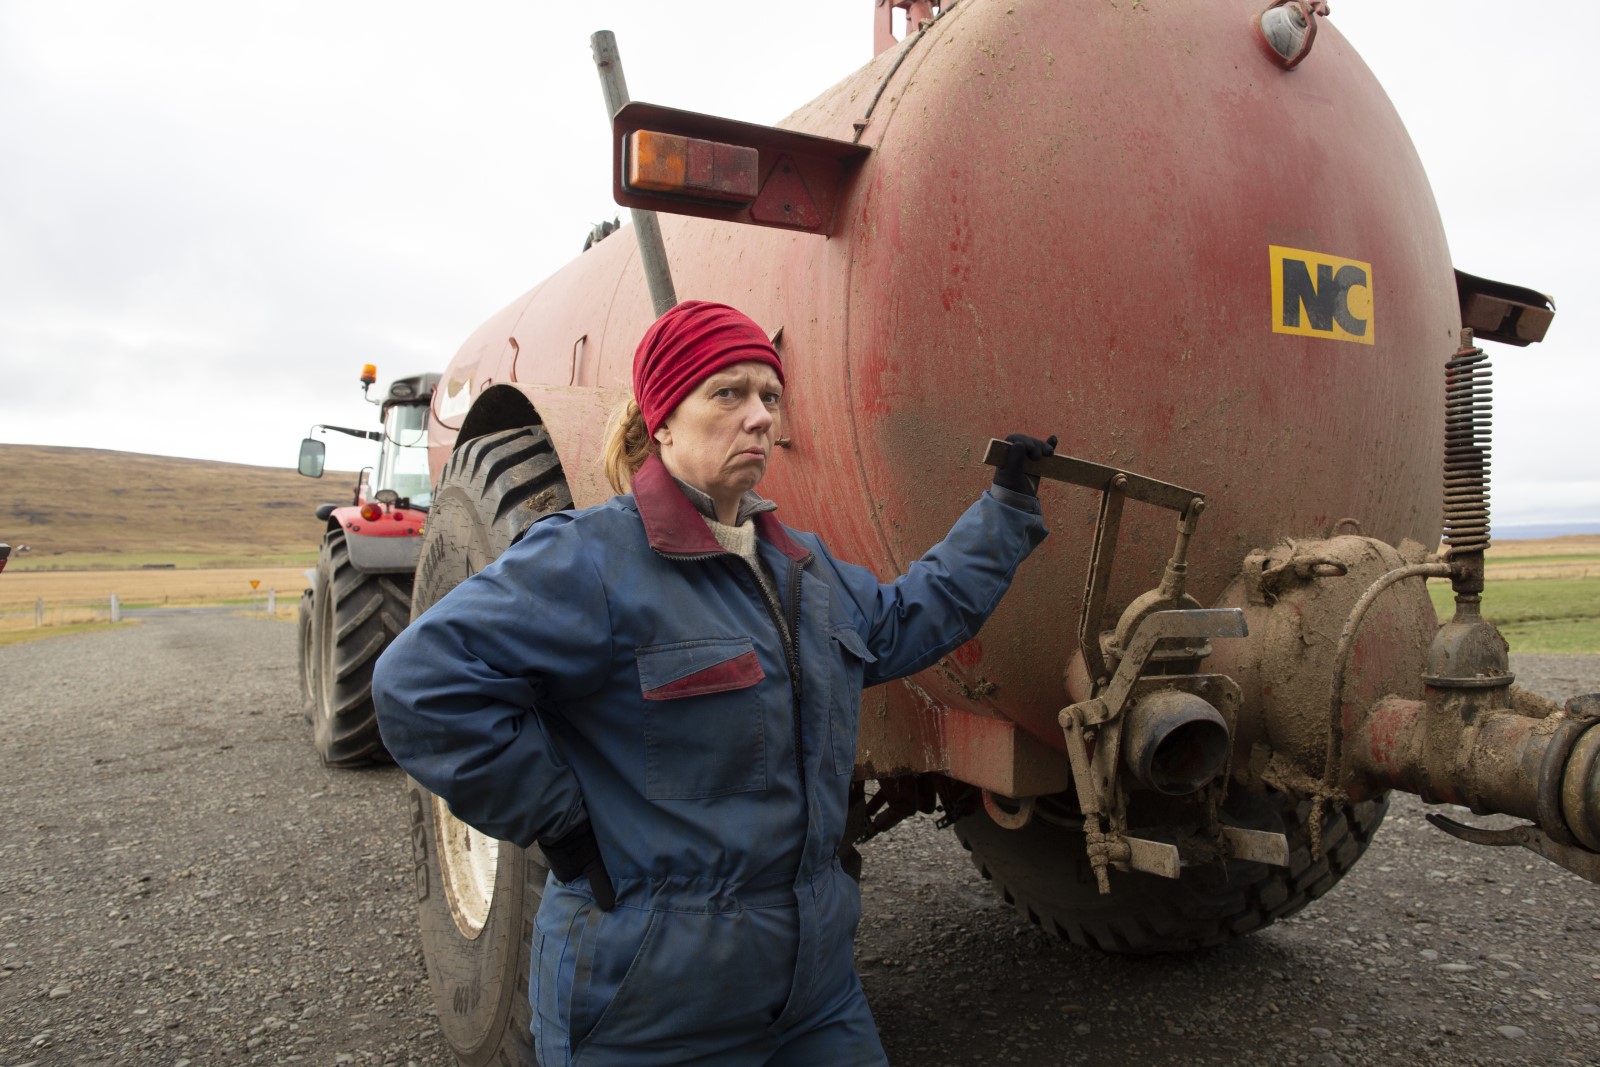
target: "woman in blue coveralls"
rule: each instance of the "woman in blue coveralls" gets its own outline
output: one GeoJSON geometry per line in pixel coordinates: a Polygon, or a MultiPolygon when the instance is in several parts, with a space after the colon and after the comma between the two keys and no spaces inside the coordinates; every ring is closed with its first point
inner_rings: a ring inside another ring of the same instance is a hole
{"type": "Polygon", "coordinates": [[[382,737],[397,762],[472,827],[524,847],[539,844],[552,870],[537,917],[530,990],[536,1051],[543,1065],[846,1067],[886,1063],[852,958],[860,894],[835,857],[844,833],[862,689],[922,670],[978,631],[1045,530],[1025,460],[1053,451],[1054,443],[1014,434],[1009,461],[943,540],[891,585],[831,555],[816,535],[785,528],[757,493],[777,432],[785,376],[775,349],[755,322],[725,304],[682,302],[651,326],[634,355],[634,401],[607,448],[607,471],[622,494],[599,506],[537,520],[497,561],[452,591],[399,636],[381,659],[373,684],[382,737]]]}

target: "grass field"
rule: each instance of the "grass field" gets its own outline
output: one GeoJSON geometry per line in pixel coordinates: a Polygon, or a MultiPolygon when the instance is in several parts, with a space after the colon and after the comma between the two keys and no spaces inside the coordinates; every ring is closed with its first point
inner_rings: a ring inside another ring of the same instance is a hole
{"type": "MultiPolygon", "coordinates": [[[[303,477],[288,467],[272,468],[103,450],[0,444],[0,539],[15,549],[1,580],[33,570],[134,567],[147,563],[175,563],[182,567],[244,565],[263,558],[285,565],[315,559],[323,529],[313,512],[323,502],[349,503],[356,475],[329,471],[320,481],[303,477]],[[16,551],[23,544],[31,547],[27,554],[16,551]]],[[[285,434],[284,463],[294,460],[295,435],[285,434]]]]}
{"type": "Polygon", "coordinates": [[[42,573],[77,571],[113,571],[150,569],[178,569],[276,567],[310,568],[315,566],[318,550],[315,543],[302,551],[257,553],[243,550],[227,552],[160,552],[62,553],[43,559],[30,555],[14,559],[5,574],[42,573]]]}
{"type": "MultiPolygon", "coordinates": [[[[58,633],[93,625],[106,617],[113,592],[124,606],[217,604],[262,605],[267,590],[276,590],[280,615],[293,619],[306,571],[314,566],[323,526],[312,515],[318,502],[348,502],[355,475],[331,473],[317,482],[288,470],[97,450],[0,444],[0,469],[8,472],[0,491],[0,541],[33,547],[29,554],[14,553],[0,580],[0,634],[34,630],[36,604],[43,600],[45,628],[58,633]]],[[[1600,535],[1572,535],[1536,540],[1496,542],[1487,552],[1484,614],[1500,626],[1514,651],[1600,653],[1600,535]]],[[[1428,588],[1442,619],[1454,613],[1447,582],[1432,581],[1428,588]]],[[[293,439],[285,442],[285,461],[293,455],[293,439]]]]}
{"type": "Polygon", "coordinates": [[[279,610],[292,612],[307,581],[304,567],[255,566],[236,568],[56,572],[52,571],[12,573],[9,569],[0,577],[0,632],[34,628],[36,605],[42,600],[46,627],[76,625],[107,616],[110,596],[115,592],[124,608],[165,605],[236,604],[242,607],[265,604],[267,591],[276,590],[279,610]],[[260,583],[257,589],[250,588],[252,578],[260,583]]]}
{"type": "Polygon", "coordinates": [[[1538,540],[1501,542],[1492,544],[1486,555],[1486,575],[1490,581],[1530,579],[1572,579],[1585,578],[1600,579],[1600,535],[1571,535],[1538,540]]]}
{"type": "MultiPolygon", "coordinates": [[[[45,638],[106,629],[113,625],[106,621],[71,623],[43,628],[11,629],[0,628],[0,647],[8,646],[45,638]]],[[[118,625],[129,625],[125,623],[118,625]]]]}
{"type": "MultiPolygon", "coordinates": [[[[1600,653],[1600,578],[1529,578],[1502,580],[1491,570],[1483,597],[1481,612],[1498,626],[1514,652],[1600,653]]],[[[1454,612],[1453,596],[1448,581],[1430,580],[1429,591],[1441,620],[1448,620],[1454,612]]]]}

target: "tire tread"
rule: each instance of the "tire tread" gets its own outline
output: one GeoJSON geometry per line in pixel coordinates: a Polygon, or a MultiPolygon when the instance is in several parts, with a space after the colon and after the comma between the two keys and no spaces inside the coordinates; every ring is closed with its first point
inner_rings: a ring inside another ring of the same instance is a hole
{"type": "Polygon", "coordinates": [[[313,680],[310,713],[318,755],[328,767],[356,767],[390,761],[379,732],[371,694],[372,674],[377,658],[406,624],[410,614],[410,577],[401,575],[364,573],[353,566],[344,532],[336,529],[325,534],[318,566],[320,580],[313,596],[327,597],[328,605],[312,608],[313,680]],[[329,614],[331,625],[322,624],[322,615],[329,614]]]}
{"type": "MultiPolygon", "coordinates": [[[[1284,823],[1292,844],[1289,869],[1253,864],[1229,864],[1224,888],[1219,891],[1190,868],[1176,884],[1145,874],[1112,872],[1113,895],[1099,898],[1091,877],[1062,877],[1049,884],[1053,899],[1036,898],[1011,883],[1014,875],[1037,874],[1023,869],[1031,862],[1023,839],[999,837],[981,812],[958,822],[955,832],[981,874],[1022,917],[1059,939],[1116,955],[1190,951],[1218,946],[1261,929],[1296,912],[1331,890],[1366,850],[1387,809],[1387,797],[1380,801],[1330,810],[1323,831],[1324,853],[1312,861],[1308,847],[1307,804],[1284,811],[1284,823]]],[[[1069,872],[1081,876],[1089,870],[1079,833],[1052,827],[1061,840],[1054,843],[1069,872]]]]}
{"type": "MultiPolygon", "coordinates": [[[[490,559],[504,551],[529,523],[549,512],[571,508],[572,500],[557,454],[544,428],[538,425],[496,432],[459,444],[446,463],[433,497],[435,506],[414,587],[407,598],[411,617],[419,617],[466,577],[474,561],[467,558],[468,545],[481,539],[490,559]]],[[[529,991],[534,922],[547,871],[538,849],[522,850],[503,842],[489,925],[472,942],[460,935],[437,891],[418,901],[428,970],[436,993],[491,973],[504,980],[478,982],[475,988],[494,988],[498,995],[473,1008],[468,1031],[474,1039],[454,1052],[464,1065],[537,1066],[529,991]],[[516,974],[508,976],[495,962],[502,959],[516,974]],[[520,912],[514,916],[506,910],[520,899],[520,912]]],[[[442,886],[433,821],[426,826],[429,883],[442,886]]]]}

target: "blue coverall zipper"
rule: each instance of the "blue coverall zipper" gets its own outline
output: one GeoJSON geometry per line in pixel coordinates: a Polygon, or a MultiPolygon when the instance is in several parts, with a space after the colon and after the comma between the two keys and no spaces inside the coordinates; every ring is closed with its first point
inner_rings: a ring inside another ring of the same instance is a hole
{"type": "Polygon", "coordinates": [[[803,756],[802,724],[801,713],[801,679],[798,649],[798,629],[802,567],[792,560],[789,565],[789,617],[787,621],[789,637],[787,652],[791,676],[792,702],[792,714],[796,752],[796,759],[802,802],[809,805],[803,756]]]}
{"type": "Polygon", "coordinates": [[[798,640],[798,618],[802,567],[791,560],[788,571],[789,614],[786,619],[778,605],[774,604],[752,562],[729,552],[726,558],[742,563],[750,572],[759,596],[779,634],[791,679],[792,719],[796,752],[796,762],[803,805],[808,805],[804,764],[801,710],[801,678],[797,644],[798,640]]]}

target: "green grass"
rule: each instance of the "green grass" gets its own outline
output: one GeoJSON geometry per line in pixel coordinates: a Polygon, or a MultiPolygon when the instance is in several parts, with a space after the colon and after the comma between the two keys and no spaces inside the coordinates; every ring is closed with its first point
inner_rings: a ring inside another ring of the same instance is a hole
{"type": "MultiPolygon", "coordinates": [[[[1482,614],[1500,628],[1514,652],[1600,653],[1600,579],[1564,579],[1555,578],[1489,582],[1483,595],[1482,614]]],[[[1441,620],[1447,620],[1454,614],[1454,602],[1448,581],[1430,580],[1428,590],[1441,620]]]]}
{"type": "Polygon", "coordinates": [[[110,629],[113,625],[129,625],[129,622],[114,624],[107,621],[98,621],[18,630],[0,631],[0,647],[4,647],[49,638],[85,632],[110,629]]]}
{"type": "Polygon", "coordinates": [[[1600,621],[1590,619],[1508,624],[1500,628],[1512,651],[1521,652],[1593,654],[1600,650],[1600,621]]]}
{"type": "MultiPolygon", "coordinates": [[[[223,596],[200,596],[175,603],[169,600],[136,600],[124,599],[120,601],[123,611],[163,608],[220,607],[237,607],[245,609],[253,609],[264,612],[267,598],[265,589],[260,594],[253,597],[223,596]]],[[[281,610],[285,605],[297,607],[300,599],[300,588],[289,592],[279,589],[277,593],[277,605],[281,610]]]]}
{"type": "Polygon", "coordinates": [[[293,566],[314,567],[317,561],[317,549],[313,547],[303,552],[250,554],[241,553],[159,552],[95,553],[67,553],[45,556],[31,554],[19,557],[13,555],[6,573],[95,570],[130,570],[143,568],[147,565],[174,565],[176,569],[196,569],[293,566]]]}

